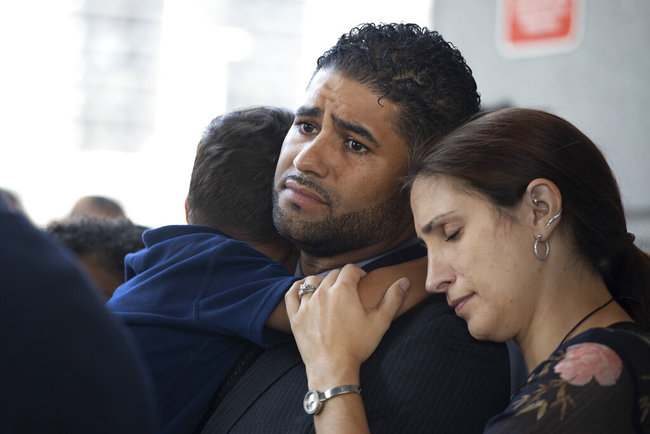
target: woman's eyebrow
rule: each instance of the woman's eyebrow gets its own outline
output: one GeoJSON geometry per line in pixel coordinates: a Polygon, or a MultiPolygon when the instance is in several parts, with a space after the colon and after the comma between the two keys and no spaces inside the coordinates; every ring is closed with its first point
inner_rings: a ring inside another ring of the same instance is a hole
{"type": "Polygon", "coordinates": [[[454,210],[447,212],[436,216],[430,220],[423,226],[422,227],[421,231],[423,234],[427,234],[431,232],[435,225],[442,219],[456,212],[457,211],[454,210]]]}

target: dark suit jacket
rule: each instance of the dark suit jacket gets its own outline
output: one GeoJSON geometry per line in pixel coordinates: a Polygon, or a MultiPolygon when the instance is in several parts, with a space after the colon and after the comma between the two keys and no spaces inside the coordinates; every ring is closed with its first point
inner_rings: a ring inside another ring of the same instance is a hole
{"type": "MultiPolygon", "coordinates": [[[[372,433],[481,433],[488,418],[506,408],[509,401],[510,379],[508,356],[505,345],[474,341],[468,333],[465,322],[448,307],[443,296],[435,295],[415,307],[395,321],[372,356],[363,365],[361,371],[362,395],[372,433]]],[[[220,403],[203,429],[203,433],[314,433],[313,418],[302,410],[302,400],[307,388],[306,372],[295,344],[290,343],[264,351],[220,403]]]]}

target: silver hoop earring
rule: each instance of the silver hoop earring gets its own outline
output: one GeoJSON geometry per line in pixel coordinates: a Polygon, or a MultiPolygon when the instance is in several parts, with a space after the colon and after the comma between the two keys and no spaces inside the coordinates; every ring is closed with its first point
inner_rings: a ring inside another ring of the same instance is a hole
{"type": "Polygon", "coordinates": [[[534,253],[537,259],[541,261],[545,261],[549,256],[550,252],[550,245],[548,240],[544,240],[545,249],[545,253],[544,255],[540,255],[538,251],[539,244],[541,240],[542,234],[538,234],[537,236],[533,247],[534,253]]]}

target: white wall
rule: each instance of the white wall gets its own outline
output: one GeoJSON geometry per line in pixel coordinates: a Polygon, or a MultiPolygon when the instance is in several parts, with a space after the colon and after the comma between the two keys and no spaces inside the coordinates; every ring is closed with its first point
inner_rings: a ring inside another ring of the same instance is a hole
{"type": "Polygon", "coordinates": [[[650,0],[582,0],[583,11],[582,36],[577,47],[567,52],[518,58],[505,57],[497,47],[498,0],[436,0],[434,6],[435,27],[461,50],[474,73],[485,106],[504,104],[545,109],[563,117],[574,124],[602,148],[619,182],[628,218],[629,229],[637,235],[637,245],[650,252],[650,91],[650,0]]]}

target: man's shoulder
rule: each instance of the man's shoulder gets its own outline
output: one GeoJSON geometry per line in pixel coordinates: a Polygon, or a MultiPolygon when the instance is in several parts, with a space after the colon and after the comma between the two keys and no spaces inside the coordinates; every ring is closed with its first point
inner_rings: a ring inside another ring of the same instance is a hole
{"type": "Polygon", "coordinates": [[[371,358],[387,358],[394,367],[409,369],[420,363],[431,363],[444,357],[445,362],[454,359],[460,366],[474,363],[482,363],[486,372],[492,369],[504,374],[508,373],[508,356],[505,344],[476,340],[469,333],[466,322],[455,314],[441,294],[435,294],[414,307],[394,321],[371,358]]]}
{"type": "MultiPolygon", "coordinates": [[[[361,366],[361,378],[364,400],[372,432],[394,432],[404,425],[424,427],[430,424],[433,432],[463,432],[466,426],[479,431],[490,416],[506,407],[509,397],[509,374],[507,352],[504,345],[480,342],[472,339],[463,320],[454,315],[443,298],[434,295],[408,311],[394,322],[374,354],[361,366]],[[438,406],[428,403],[433,398],[442,402],[438,406]],[[486,406],[481,402],[485,399],[489,400],[486,406]]],[[[305,369],[295,344],[290,343],[264,351],[228,394],[213,414],[204,432],[308,432],[313,429],[313,418],[302,411],[302,398],[307,389],[305,369]]]]}

